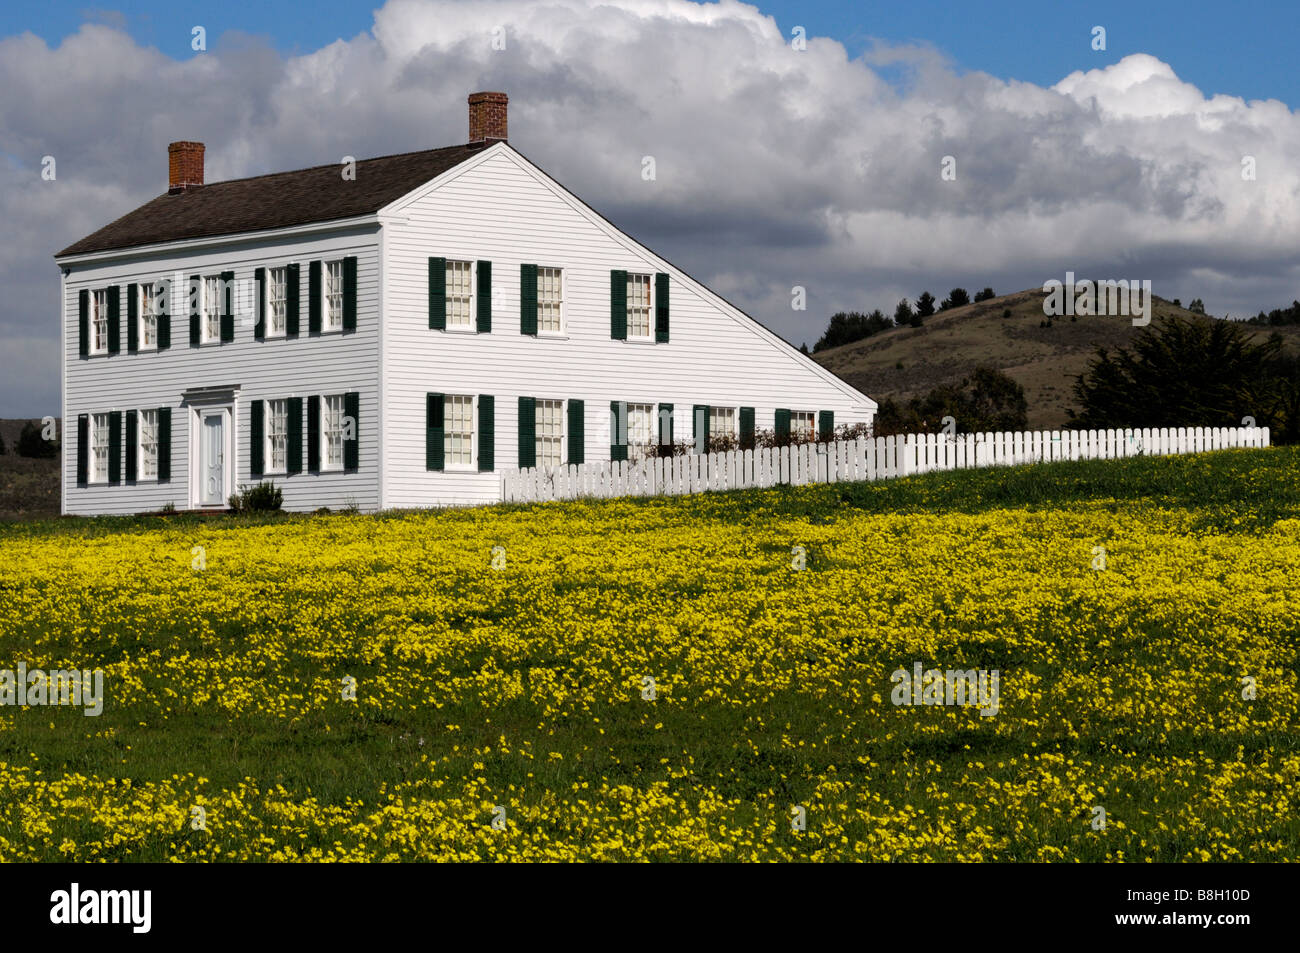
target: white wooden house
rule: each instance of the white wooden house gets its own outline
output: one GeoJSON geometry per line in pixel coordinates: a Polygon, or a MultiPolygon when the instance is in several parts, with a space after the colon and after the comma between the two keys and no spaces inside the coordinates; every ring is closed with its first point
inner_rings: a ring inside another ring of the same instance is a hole
{"type": "Polygon", "coordinates": [[[177,141],[169,146],[170,190],[54,256],[62,271],[64,460],[62,511],[75,515],[221,507],[238,487],[268,479],[281,488],[287,510],[355,505],[364,510],[496,501],[504,469],[627,457],[645,447],[727,432],[747,440],[756,428],[825,433],[836,424],[871,423],[876,404],[673,265],[626,235],[507,144],[505,94],[470,95],[470,141],[465,145],[217,183],[203,182],[203,144],[177,141]]]}

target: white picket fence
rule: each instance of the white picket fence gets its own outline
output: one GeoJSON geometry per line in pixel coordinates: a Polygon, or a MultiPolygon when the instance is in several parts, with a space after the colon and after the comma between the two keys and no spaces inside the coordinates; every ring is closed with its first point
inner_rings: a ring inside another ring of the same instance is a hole
{"type": "Polygon", "coordinates": [[[501,501],[522,502],[698,493],[703,491],[882,479],[939,470],[1033,463],[1047,461],[1195,453],[1230,448],[1269,446],[1269,428],[1197,428],[1008,432],[953,435],[911,434],[849,441],[647,459],[636,462],[599,461],[583,464],[504,471],[501,476],[501,501]]]}

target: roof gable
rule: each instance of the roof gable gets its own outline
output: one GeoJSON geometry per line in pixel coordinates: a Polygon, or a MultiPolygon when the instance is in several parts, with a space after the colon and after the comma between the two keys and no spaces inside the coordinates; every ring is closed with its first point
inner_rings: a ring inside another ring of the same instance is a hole
{"type": "Polygon", "coordinates": [[[350,218],[374,213],[425,183],[484,151],[482,142],[357,161],[355,180],[344,180],[340,163],[215,183],[160,196],[57,253],[56,258],[190,239],[245,233],[350,218]]]}

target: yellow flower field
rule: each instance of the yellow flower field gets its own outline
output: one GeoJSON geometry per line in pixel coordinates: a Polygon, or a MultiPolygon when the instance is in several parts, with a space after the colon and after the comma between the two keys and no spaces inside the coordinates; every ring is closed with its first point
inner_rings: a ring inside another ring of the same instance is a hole
{"type": "MultiPolygon", "coordinates": [[[[687,498],[370,516],[284,517],[259,521],[148,518],[0,531],[0,669],[102,668],[106,695],[100,717],[70,707],[0,706],[0,860],[1051,860],[1198,861],[1295,859],[1297,839],[1300,518],[1260,518],[1251,501],[1200,506],[1195,499],[1050,498],[1053,486],[1108,466],[1139,482],[1154,467],[1186,467],[1189,487],[1227,459],[1252,498],[1242,461],[1268,461],[1280,495],[1296,495],[1296,454],[1278,450],[1029,468],[1049,499],[1016,504],[950,500],[951,477],[913,479],[846,498],[836,486],[687,498]],[[972,707],[894,705],[891,672],[927,668],[999,671],[1000,707],[988,718],[972,707]],[[1094,569],[1095,546],[1105,547],[1106,569],[1094,569]]],[[[1009,474],[966,475],[978,494],[1009,474]]]]}

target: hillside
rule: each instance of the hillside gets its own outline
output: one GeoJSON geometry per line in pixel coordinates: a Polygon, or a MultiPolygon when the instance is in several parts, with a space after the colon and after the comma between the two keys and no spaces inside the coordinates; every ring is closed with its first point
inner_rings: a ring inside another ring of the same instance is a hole
{"type": "MultiPolygon", "coordinates": [[[[815,360],[876,400],[907,398],[925,393],[941,384],[958,382],[980,364],[990,365],[1008,374],[1026,390],[1030,429],[1053,429],[1062,426],[1073,403],[1072,385],[1078,376],[1085,371],[1097,348],[1129,345],[1140,331],[1126,317],[1098,317],[1054,318],[1051,327],[1042,327],[1044,292],[1031,289],[929,316],[921,328],[896,328],[850,344],[814,353],[815,360]]],[[[1194,319],[1201,317],[1156,296],[1152,326],[1175,316],[1194,319]]],[[[1262,338],[1278,330],[1292,349],[1300,350],[1300,327],[1254,328],[1262,338]]]]}
{"type": "MultiPolygon", "coordinates": [[[[60,508],[59,459],[37,459],[21,457],[17,453],[17,443],[26,419],[0,419],[0,433],[7,452],[0,456],[0,519],[31,519],[59,514],[60,508]]],[[[39,426],[40,420],[30,421],[39,426]]]]}

